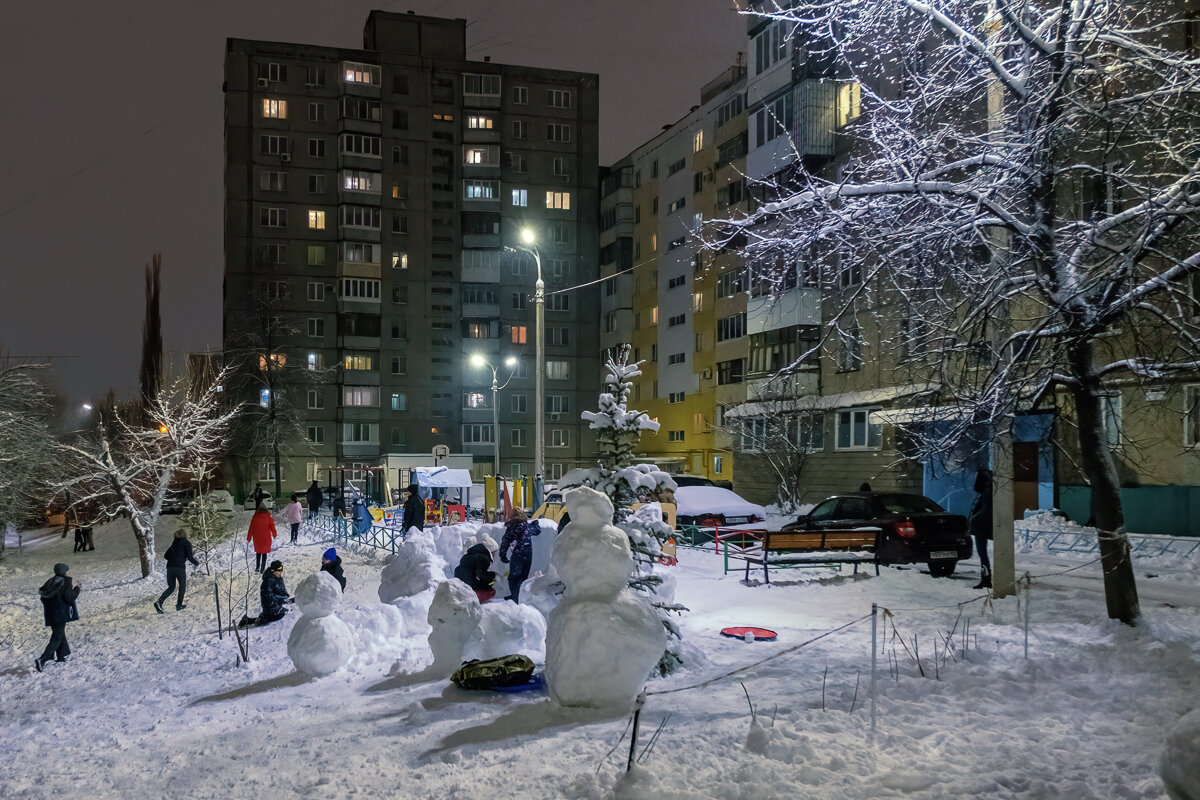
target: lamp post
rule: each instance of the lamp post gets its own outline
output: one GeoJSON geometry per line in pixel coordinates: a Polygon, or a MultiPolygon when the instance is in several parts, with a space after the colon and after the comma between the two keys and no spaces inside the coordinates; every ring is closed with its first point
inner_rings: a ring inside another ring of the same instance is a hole
{"type": "MultiPolygon", "coordinates": [[[[507,385],[515,373],[511,373],[503,385],[498,383],[498,369],[481,354],[477,353],[470,357],[471,365],[477,367],[486,366],[490,368],[493,374],[492,387],[493,431],[493,440],[494,448],[493,453],[494,467],[493,474],[499,479],[500,473],[500,442],[498,426],[498,392],[507,385]]],[[[518,360],[514,357],[510,356],[504,360],[503,364],[511,369],[516,366],[518,360]]]]}
{"type": "Polygon", "coordinates": [[[535,261],[537,272],[534,297],[535,307],[535,451],[533,502],[534,509],[541,505],[543,497],[544,473],[544,373],[545,369],[544,348],[545,291],[540,253],[536,245],[536,234],[531,228],[525,227],[520,232],[520,239],[524,246],[519,248],[532,255],[535,261]]]}

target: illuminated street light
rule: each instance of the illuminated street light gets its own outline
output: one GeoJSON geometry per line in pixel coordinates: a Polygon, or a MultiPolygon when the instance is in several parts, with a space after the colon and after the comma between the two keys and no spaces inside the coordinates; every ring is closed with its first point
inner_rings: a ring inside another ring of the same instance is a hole
{"type": "Polygon", "coordinates": [[[537,237],[535,231],[528,226],[520,230],[519,238],[524,246],[517,248],[531,254],[534,258],[537,270],[537,279],[535,285],[535,443],[534,489],[533,508],[539,507],[542,501],[544,478],[544,317],[545,292],[540,253],[537,247],[537,237]]]}
{"type": "MultiPolygon", "coordinates": [[[[469,358],[470,365],[477,368],[485,366],[490,367],[493,375],[492,388],[493,426],[493,456],[494,460],[493,475],[500,477],[500,452],[498,422],[498,391],[508,385],[516,371],[511,372],[504,384],[498,384],[498,368],[480,353],[474,353],[469,358]]],[[[510,356],[504,359],[503,365],[512,369],[517,366],[517,358],[510,356]]]]}

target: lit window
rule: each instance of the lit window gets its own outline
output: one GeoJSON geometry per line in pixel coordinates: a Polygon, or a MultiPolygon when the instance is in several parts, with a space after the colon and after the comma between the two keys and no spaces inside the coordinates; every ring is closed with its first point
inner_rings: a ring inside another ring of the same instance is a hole
{"type": "Polygon", "coordinates": [[[478,200],[493,200],[498,198],[499,192],[499,182],[490,180],[466,180],[464,183],[464,198],[478,200]]]}
{"type": "Polygon", "coordinates": [[[565,192],[546,191],[546,208],[551,209],[566,210],[570,210],[570,192],[565,192]]]}
{"type": "Polygon", "coordinates": [[[480,115],[467,115],[467,128],[472,129],[490,130],[494,128],[494,120],[492,117],[480,115]]]}
{"type": "Polygon", "coordinates": [[[407,402],[406,393],[392,393],[391,398],[391,411],[403,411],[407,410],[407,402]]]}
{"type": "Polygon", "coordinates": [[[704,134],[703,130],[695,132],[693,144],[693,151],[698,152],[703,149],[704,141],[704,134]]]}
{"type": "Polygon", "coordinates": [[[325,229],[325,211],[321,210],[310,210],[308,212],[308,226],[310,229],[323,230],[325,229]]]}
{"type": "Polygon", "coordinates": [[[324,368],[324,358],[323,354],[317,353],[308,353],[306,362],[308,371],[318,371],[324,368]]]}
{"type": "Polygon", "coordinates": [[[526,207],[528,204],[528,190],[524,189],[512,189],[512,205],[515,207],[526,207]]]}
{"type": "Polygon", "coordinates": [[[381,81],[381,68],[378,66],[355,62],[344,62],[342,70],[345,82],[375,86],[379,86],[381,81]]]}
{"type": "Polygon", "coordinates": [[[527,326],[521,326],[513,325],[511,331],[511,341],[515,344],[527,344],[527,326]]]}
{"type": "Polygon", "coordinates": [[[401,251],[393,251],[391,263],[393,269],[408,269],[408,257],[407,252],[401,251]]]}
{"type": "Polygon", "coordinates": [[[263,98],[262,103],[262,118],[283,119],[287,119],[287,101],[283,100],[263,98]]]}

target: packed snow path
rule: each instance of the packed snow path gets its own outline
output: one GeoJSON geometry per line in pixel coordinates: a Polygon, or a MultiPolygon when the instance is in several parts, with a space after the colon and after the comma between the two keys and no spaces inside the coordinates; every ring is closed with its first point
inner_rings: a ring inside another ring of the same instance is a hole
{"type": "MultiPolygon", "coordinates": [[[[1136,631],[1105,620],[1102,596],[1086,589],[1055,588],[1066,576],[1034,581],[1028,661],[1023,658],[1023,609],[1013,600],[955,605],[978,597],[970,564],[954,579],[936,581],[919,569],[884,569],[882,576],[834,577],[824,570],[790,571],[776,586],[744,585],[710,552],[681,551],[676,598],[692,610],[681,619],[693,664],[650,690],[687,687],[776,653],[868,613],[873,601],[894,612],[881,634],[879,729],[873,743],[869,735],[870,626],[866,623],[738,675],[764,723],[753,735],[745,693],[735,680],[650,698],[642,715],[643,745],[668,712],[671,717],[658,742],[620,796],[661,798],[862,797],[1163,798],[1157,763],[1167,731],[1200,697],[1200,626],[1195,572],[1158,564],[1137,566],[1146,620],[1136,631]],[[716,635],[720,627],[757,624],[779,631],[779,642],[749,644],[716,635]],[[955,627],[959,638],[970,619],[969,653],[934,659],[935,641],[955,627]],[[1171,608],[1151,599],[1159,592],[1190,602],[1171,608]],[[900,640],[919,649],[924,677],[900,640]]],[[[0,638],[5,658],[0,670],[0,797],[426,797],[609,798],[623,770],[629,740],[604,760],[626,728],[627,716],[608,719],[553,709],[543,696],[464,692],[444,682],[415,683],[404,675],[427,665],[430,654],[423,639],[401,640],[377,659],[316,680],[295,673],[285,643],[298,614],[252,633],[251,664],[236,667],[234,644],[216,637],[211,578],[190,579],[187,610],[156,615],[150,605],[163,582],[137,580],[137,555],[126,524],[99,529],[94,552],[72,554],[72,542],[51,532],[28,535],[23,556],[12,550],[0,569],[0,638]],[[37,675],[31,663],[48,638],[36,592],[57,561],[66,561],[83,585],[79,621],[68,626],[73,659],[37,675]]],[[[345,607],[376,602],[381,563],[347,551],[345,607]]],[[[324,542],[279,547],[289,590],[319,566],[324,542]]],[[[1087,562],[1060,555],[1023,554],[1017,567],[1036,575],[1087,562]]],[[[159,538],[165,548],[174,519],[167,518],[159,538]]]]}

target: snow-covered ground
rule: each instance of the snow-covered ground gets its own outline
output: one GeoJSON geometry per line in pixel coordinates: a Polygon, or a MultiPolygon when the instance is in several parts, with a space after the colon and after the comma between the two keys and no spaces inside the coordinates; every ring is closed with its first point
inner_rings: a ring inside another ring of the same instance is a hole
{"type": "MultiPolygon", "coordinates": [[[[1029,603],[1029,658],[1024,658],[1024,600],[987,600],[972,588],[978,569],[966,563],[952,579],[934,579],[916,567],[854,577],[817,569],[777,572],[770,587],[721,573],[721,559],[709,551],[681,551],[676,598],[692,610],[681,621],[693,657],[684,671],[652,683],[641,719],[639,751],[665,719],[663,730],[632,776],[621,779],[628,752],[627,717],[555,709],[543,695],[466,692],[444,681],[416,684],[403,676],[427,665],[431,655],[423,639],[404,639],[324,679],[299,676],[286,653],[286,640],[297,614],[252,633],[251,663],[235,667],[235,645],[216,636],[212,578],[191,577],[187,610],[156,615],[150,605],[163,583],[140,581],[132,534],[119,522],[97,531],[95,552],[72,554],[72,542],[48,531],[27,533],[23,556],[12,549],[0,568],[0,753],[0,797],[184,797],[609,798],[720,798],[815,797],[1164,798],[1157,767],[1167,734],[1179,718],[1200,705],[1200,591],[1193,561],[1136,564],[1145,622],[1135,630],[1106,620],[1098,567],[1089,556],[1035,552],[1018,554],[1018,570],[1034,575],[1029,603]],[[68,626],[73,660],[35,674],[32,662],[47,640],[36,590],[61,560],[83,584],[79,621],[68,626]],[[880,617],[877,734],[870,736],[871,603],[889,611],[880,617]],[[730,625],[761,625],[778,631],[778,641],[749,643],[717,635],[730,625]],[[806,645],[817,636],[858,620],[853,626],[806,645]]],[[[376,604],[382,560],[343,551],[349,587],[343,607],[376,604]]],[[[302,536],[301,545],[278,548],[289,588],[318,567],[325,543],[302,536]]],[[[165,548],[174,519],[166,517],[160,539],[165,548]]]]}

